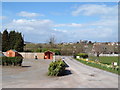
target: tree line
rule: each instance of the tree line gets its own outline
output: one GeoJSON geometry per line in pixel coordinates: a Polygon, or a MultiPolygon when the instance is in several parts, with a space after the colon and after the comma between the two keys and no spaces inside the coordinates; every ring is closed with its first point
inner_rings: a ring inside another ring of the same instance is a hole
{"type": "Polygon", "coordinates": [[[4,33],[1,33],[2,39],[2,51],[4,52],[11,49],[14,49],[20,52],[22,52],[24,49],[24,40],[21,33],[20,32],[12,31],[8,32],[7,29],[2,32],[4,33]]]}

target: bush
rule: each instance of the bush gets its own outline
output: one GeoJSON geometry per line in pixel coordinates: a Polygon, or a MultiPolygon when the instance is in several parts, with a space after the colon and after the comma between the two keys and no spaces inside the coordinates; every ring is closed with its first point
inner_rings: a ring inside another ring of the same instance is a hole
{"type": "Polygon", "coordinates": [[[76,56],[80,56],[80,58],[88,58],[88,54],[84,53],[80,53],[75,55],[76,56]]]}
{"type": "Polygon", "coordinates": [[[60,51],[57,49],[51,49],[49,50],[55,53],[55,55],[61,55],[60,51]]]}
{"type": "Polygon", "coordinates": [[[60,51],[58,50],[53,51],[55,52],[55,55],[61,55],[60,51]]]}
{"type": "Polygon", "coordinates": [[[66,65],[63,61],[59,60],[60,61],[51,62],[48,69],[48,75],[51,76],[60,76],[64,74],[65,69],[65,65],[66,65]]]}
{"type": "Polygon", "coordinates": [[[19,57],[2,57],[0,60],[1,64],[4,66],[11,66],[12,65],[17,66],[21,66],[23,59],[24,58],[17,56],[19,57]]]}

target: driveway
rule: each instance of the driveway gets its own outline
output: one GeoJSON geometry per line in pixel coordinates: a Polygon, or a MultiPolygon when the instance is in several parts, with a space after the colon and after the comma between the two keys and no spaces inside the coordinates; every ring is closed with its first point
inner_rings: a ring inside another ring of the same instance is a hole
{"type": "MultiPolygon", "coordinates": [[[[70,57],[65,57],[65,61],[68,65],[67,70],[70,70],[72,74],[67,75],[59,77],[55,77],[47,76],[48,69],[49,63],[50,65],[51,60],[39,60],[25,59],[23,63],[23,67],[11,67],[7,66],[3,67],[2,72],[2,87],[5,88],[118,88],[118,76],[115,74],[110,73],[105,71],[94,68],[84,65],[79,62],[75,60],[70,57]]],[[[63,58],[61,57],[56,57],[59,58],[63,58]]]]}

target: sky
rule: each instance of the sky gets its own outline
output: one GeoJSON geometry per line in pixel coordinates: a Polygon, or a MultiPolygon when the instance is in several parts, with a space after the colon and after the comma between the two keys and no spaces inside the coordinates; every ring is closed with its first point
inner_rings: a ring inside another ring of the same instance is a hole
{"type": "Polygon", "coordinates": [[[118,11],[118,3],[116,2],[2,2],[2,15],[0,16],[0,20],[2,20],[2,31],[6,29],[8,29],[8,31],[14,30],[22,33],[24,36],[25,41],[36,43],[46,43],[51,36],[53,36],[56,38],[56,42],[60,43],[61,42],[76,42],[80,40],[87,40],[99,42],[114,42],[118,41],[118,11]]]}

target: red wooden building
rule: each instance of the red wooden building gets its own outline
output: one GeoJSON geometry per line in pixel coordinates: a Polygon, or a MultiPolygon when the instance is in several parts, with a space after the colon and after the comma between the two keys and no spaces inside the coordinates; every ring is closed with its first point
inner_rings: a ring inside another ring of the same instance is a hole
{"type": "Polygon", "coordinates": [[[12,57],[21,56],[22,58],[21,54],[20,54],[15,50],[8,50],[6,53],[7,58],[8,57],[12,57]]]}
{"type": "Polygon", "coordinates": [[[50,51],[46,51],[44,54],[44,59],[48,59],[52,60],[53,58],[54,53],[50,51]]]}

